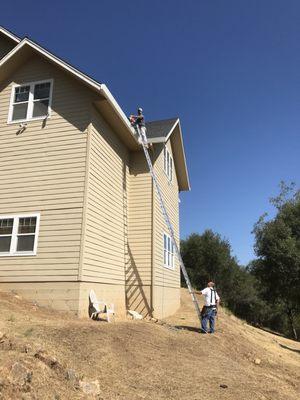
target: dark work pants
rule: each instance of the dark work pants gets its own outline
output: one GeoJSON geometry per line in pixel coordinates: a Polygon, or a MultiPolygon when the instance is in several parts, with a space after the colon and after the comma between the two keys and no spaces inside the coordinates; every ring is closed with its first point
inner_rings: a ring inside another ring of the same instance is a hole
{"type": "Polygon", "coordinates": [[[215,329],[215,322],[216,312],[215,310],[211,308],[207,308],[203,316],[202,317],[202,328],[203,332],[205,332],[214,333],[215,329]],[[210,328],[208,332],[207,330],[207,322],[209,322],[209,326],[210,328]]]}

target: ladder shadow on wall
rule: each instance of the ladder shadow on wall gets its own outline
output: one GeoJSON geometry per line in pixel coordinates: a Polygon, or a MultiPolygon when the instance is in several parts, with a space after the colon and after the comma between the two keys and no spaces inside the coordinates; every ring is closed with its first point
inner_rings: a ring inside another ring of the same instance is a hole
{"type": "Polygon", "coordinates": [[[125,289],[126,297],[126,309],[133,309],[138,312],[145,316],[152,316],[152,310],[150,305],[151,293],[150,294],[151,288],[148,284],[149,290],[149,295],[148,299],[144,290],[142,281],[132,254],[129,243],[128,245],[128,256],[129,254],[128,264],[126,267],[126,291],[125,289]]]}

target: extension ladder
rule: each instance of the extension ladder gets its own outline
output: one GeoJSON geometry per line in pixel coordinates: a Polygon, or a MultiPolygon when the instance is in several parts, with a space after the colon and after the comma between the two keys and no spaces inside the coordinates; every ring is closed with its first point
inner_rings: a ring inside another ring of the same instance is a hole
{"type": "Polygon", "coordinates": [[[201,324],[201,312],[200,307],[193,289],[189,278],[184,264],[180,253],[179,248],[175,239],[175,235],[173,227],[168,214],[159,185],[152,163],[148,150],[147,144],[141,132],[140,127],[136,124],[136,129],[142,145],[152,179],[158,195],[160,206],[164,219],[169,231],[175,250],[180,266],[182,272],[184,277],[190,294],[195,307],[200,324],[200,328],[202,331],[201,324]]]}

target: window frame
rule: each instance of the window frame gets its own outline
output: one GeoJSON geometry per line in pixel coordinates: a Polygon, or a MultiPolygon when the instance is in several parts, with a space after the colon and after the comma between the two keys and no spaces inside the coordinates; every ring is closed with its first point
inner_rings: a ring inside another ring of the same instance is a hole
{"type": "Polygon", "coordinates": [[[171,270],[175,270],[175,247],[171,237],[166,233],[164,231],[163,236],[163,267],[171,270]],[[165,249],[165,239],[166,237],[167,246],[165,249]],[[165,251],[167,255],[165,258],[165,251]],[[169,244],[170,244],[170,251],[169,248],[169,244]],[[164,261],[166,260],[167,262],[164,261]],[[169,261],[170,259],[170,263],[169,261]]]}
{"type": "Polygon", "coordinates": [[[39,120],[43,120],[47,117],[47,118],[51,118],[52,108],[52,101],[53,87],[54,79],[45,79],[45,80],[26,82],[19,84],[13,84],[12,87],[10,101],[7,124],[15,124],[19,123],[39,120]],[[35,85],[40,84],[47,83],[50,82],[49,99],[48,112],[47,116],[43,115],[45,116],[32,117],[33,113],[34,97],[34,91],[35,85]],[[25,86],[30,86],[29,92],[28,105],[26,118],[24,119],[12,120],[13,115],[14,105],[19,103],[14,103],[15,91],[16,87],[22,87],[25,86]]]}
{"type": "Polygon", "coordinates": [[[40,220],[40,212],[34,213],[19,214],[7,215],[0,215],[0,219],[13,219],[13,226],[12,233],[7,235],[2,236],[11,236],[11,243],[9,252],[0,252],[0,257],[25,256],[33,256],[37,255],[38,240],[39,236],[40,220]],[[34,246],[33,251],[17,251],[17,239],[19,235],[26,236],[33,235],[32,233],[18,234],[19,220],[22,218],[36,218],[36,229],[34,235],[34,246]]]}
{"type": "Polygon", "coordinates": [[[172,183],[173,179],[173,172],[174,164],[173,159],[171,155],[171,153],[168,149],[166,145],[164,147],[164,162],[163,160],[164,166],[164,171],[168,179],[168,183],[172,183]]]}

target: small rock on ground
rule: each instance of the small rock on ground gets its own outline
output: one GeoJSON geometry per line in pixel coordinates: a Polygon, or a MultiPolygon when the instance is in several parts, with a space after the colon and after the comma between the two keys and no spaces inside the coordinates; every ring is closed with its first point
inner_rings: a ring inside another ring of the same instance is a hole
{"type": "Polygon", "coordinates": [[[100,385],[98,380],[94,380],[96,381],[89,381],[91,382],[84,381],[80,381],[79,384],[79,388],[86,394],[92,395],[96,395],[100,394],[100,385]]]}
{"type": "Polygon", "coordinates": [[[224,389],[228,388],[229,387],[225,384],[220,384],[220,387],[224,389]]]}
{"type": "Polygon", "coordinates": [[[38,359],[47,365],[52,369],[62,369],[62,367],[56,358],[48,354],[42,350],[39,350],[33,355],[38,359]]]}
{"type": "Polygon", "coordinates": [[[4,332],[0,332],[0,343],[2,343],[7,337],[5,333],[4,332]]]}
{"type": "Polygon", "coordinates": [[[78,377],[75,370],[71,369],[67,369],[65,375],[66,380],[75,382],[76,381],[78,380],[78,377]]]}
{"type": "Polygon", "coordinates": [[[33,373],[25,366],[21,363],[19,362],[15,362],[12,366],[9,375],[9,380],[13,383],[22,386],[26,384],[31,382],[33,373]]]}

